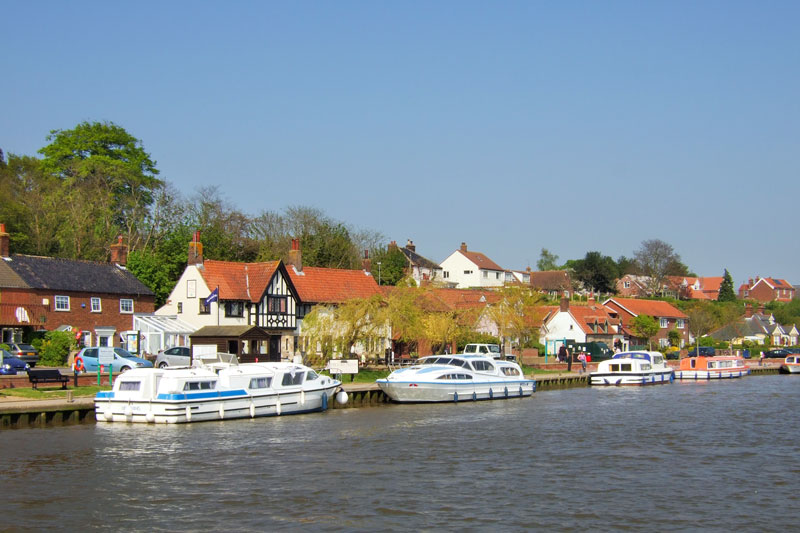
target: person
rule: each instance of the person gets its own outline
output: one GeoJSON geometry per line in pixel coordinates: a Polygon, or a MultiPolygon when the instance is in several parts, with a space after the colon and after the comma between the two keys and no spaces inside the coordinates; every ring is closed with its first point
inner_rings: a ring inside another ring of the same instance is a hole
{"type": "Polygon", "coordinates": [[[765,355],[763,351],[760,352],[759,366],[763,366],[763,362],[765,358],[765,355]]]}
{"type": "Polygon", "coordinates": [[[385,354],[385,364],[386,364],[388,368],[391,364],[391,348],[387,347],[384,352],[385,354]]]}
{"type": "Polygon", "coordinates": [[[578,356],[578,360],[581,362],[582,368],[580,374],[581,372],[581,374],[586,372],[586,357],[585,353],[581,352],[578,356]]]}
{"type": "Polygon", "coordinates": [[[559,362],[564,362],[566,361],[567,353],[567,349],[565,345],[561,345],[559,349],[557,354],[557,358],[559,362]]]}
{"type": "Polygon", "coordinates": [[[566,349],[567,365],[567,371],[571,373],[572,359],[573,359],[572,354],[569,349],[566,349]]]}

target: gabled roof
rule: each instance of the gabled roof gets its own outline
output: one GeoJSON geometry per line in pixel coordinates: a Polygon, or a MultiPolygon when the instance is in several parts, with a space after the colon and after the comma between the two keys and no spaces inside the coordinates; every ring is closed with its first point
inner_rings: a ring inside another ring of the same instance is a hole
{"type": "MultiPolygon", "coordinates": [[[[585,305],[570,305],[567,311],[579,325],[585,334],[593,334],[597,333],[590,327],[596,322],[598,325],[607,323],[611,326],[616,326],[620,324],[620,319],[611,316],[608,309],[600,305],[595,304],[585,305]]],[[[542,322],[546,323],[553,319],[560,311],[560,306],[546,306],[541,308],[547,312],[542,322]]]]}
{"type": "Polygon", "coordinates": [[[21,278],[28,287],[34,289],[71,292],[86,292],[124,295],[153,296],[153,291],[141,282],[125,268],[112,263],[97,262],[16,254],[12,254],[9,260],[4,258],[2,262],[21,278]]]}
{"type": "Polygon", "coordinates": [[[27,284],[24,281],[8,264],[8,260],[0,260],[0,288],[28,288],[27,284]]]}
{"type": "Polygon", "coordinates": [[[264,294],[269,283],[281,263],[277,261],[250,263],[210,260],[206,260],[198,268],[211,292],[219,286],[219,299],[224,300],[241,300],[253,302],[258,302],[264,294]]]}
{"type": "Polygon", "coordinates": [[[607,305],[612,302],[629,313],[634,316],[645,315],[656,317],[683,318],[688,318],[688,316],[667,302],[656,300],[648,300],[628,298],[610,298],[602,304],[607,305]]]}
{"type": "Polygon", "coordinates": [[[553,271],[540,271],[530,272],[531,276],[530,285],[537,289],[554,291],[571,290],[571,284],[569,274],[565,271],[555,270],[553,271]]]}
{"type": "Polygon", "coordinates": [[[368,298],[381,292],[379,287],[370,273],[363,270],[352,270],[317,267],[304,267],[300,273],[293,266],[286,269],[302,303],[340,303],[355,298],[368,298]]]}
{"type": "Polygon", "coordinates": [[[470,289],[454,289],[442,288],[440,289],[435,289],[434,293],[436,297],[451,309],[456,310],[461,310],[469,308],[480,308],[484,307],[488,304],[498,302],[501,297],[498,293],[490,290],[470,289]]]}
{"type": "Polygon", "coordinates": [[[433,270],[437,269],[441,269],[440,265],[422,256],[411,250],[406,247],[402,247],[400,250],[406,257],[410,265],[415,266],[422,268],[427,268],[433,270]]]}
{"type": "Polygon", "coordinates": [[[478,252],[460,250],[456,250],[463,255],[480,269],[484,270],[503,271],[505,270],[482,253],[478,252]]]}

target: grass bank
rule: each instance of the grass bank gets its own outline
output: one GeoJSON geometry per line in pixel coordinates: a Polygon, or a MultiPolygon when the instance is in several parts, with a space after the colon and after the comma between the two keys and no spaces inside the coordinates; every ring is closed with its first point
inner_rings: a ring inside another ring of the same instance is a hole
{"type": "Polygon", "coordinates": [[[91,397],[95,395],[100,391],[111,390],[111,386],[106,385],[102,386],[90,386],[72,387],[68,390],[63,390],[60,386],[54,387],[39,387],[38,389],[26,388],[22,388],[4,389],[0,390],[0,396],[12,397],[16,397],[39,400],[44,399],[53,399],[66,398],[68,392],[72,392],[73,397],[91,397]]]}

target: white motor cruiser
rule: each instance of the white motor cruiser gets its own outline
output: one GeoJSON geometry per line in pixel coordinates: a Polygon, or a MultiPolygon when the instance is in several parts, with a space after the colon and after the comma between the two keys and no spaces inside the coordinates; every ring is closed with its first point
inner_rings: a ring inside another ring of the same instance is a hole
{"type": "Polygon", "coordinates": [[[394,370],[387,378],[375,380],[381,390],[396,402],[436,402],[502,399],[516,397],[531,396],[536,387],[535,380],[525,378],[519,365],[509,361],[496,360],[489,356],[457,354],[449,355],[422,357],[415,365],[394,370]]]}
{"type": "Polygon", "coordinates": [[[674,379],[674,372],[666,363],[662,353],[651,351],[632,351],[617,353],[610,359],[600,362],[596,371],[591,373],[591,385],[645,385],[671,383],[674,379]]]}
{"type": "MultiPolygon", "coordinates": [[[[118,376],[111,391],[99,392],[95,398],[96,419],[102,422],[178,423],[294,414],[326,410],[342,382],[320,374],[301,364],[285,362],[258,363],[199,365],[195,367],[145,368],[130,370],[118,376]]],[[[346,393],[341,391],[337,400],[346,403],[346,393]]]]}
{"type": "Polygon", "coordinates": [[[784,363],[780,368],[780,373],[800,374],[800,355],[790,355],[785,358],[784,363]]]}

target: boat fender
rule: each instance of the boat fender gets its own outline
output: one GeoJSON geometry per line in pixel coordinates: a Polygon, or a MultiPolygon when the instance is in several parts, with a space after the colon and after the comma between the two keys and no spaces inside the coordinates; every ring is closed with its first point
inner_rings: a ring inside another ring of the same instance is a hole
{"type": "Polygon", "coordinates": [[[255,406],[253,402],[251,401],[249,409],[251,418],[254,418],[255,416],[255,406]]]}
{"type": "Polygon", "coordinates": [[[154,423],[155,421],[155,416],[153,412],[152,411],[148,411],[145,416],[146,421],[149,423],[154,423]]]}
{"type": "Polygon", "coordinates": [[[187,423],[188,422],[190,422],[192,417],[191,408],[190,406],[187,406],[185,410],[185,415],[187,423]]]}
{"type": "Polygon", "coordinates": [[[124,412],[126,418],[132,418],[133,414],[132,408],[130,404],[128,404],[125,409],[124,412]]]}
{"type": "Polygon", "coordinates": [[[675,377],[674,373],[671,373],[670,375],[669,382],[672,383],[674,382],[675,377]]]}
{"type": "Polygon", "coordinates": [[[523,392],[522,385],[520,385],[519,388],[519,396],[521,397],[523,396],[523,392]]]}
{"type": "Polygon", "coordinates": [[[305,405],[305,391],[303,390],[301,390],[300,399],[300,403],[301,405],[305,405]]]}
{"type": "Polygon", "coordinates": [[[458,402],[458,395],[457,390],[455,393],[454,391],[454,397],[453,395],[454,402],[458,402]]]}
{"type": "Polygon", "coordinates": [[[277,415],[280,415],[281,413],[281,404],[280,399],[279,397],[276,403],[276,411],[277,415]]]}
{"type": "Polygon", "coordinates": [[[348,396],[346,392],[343,390],[341,390],[337,393],[336,398],[337,402],[341,405],[345,405],[346,404],[348,400],[348,396]]]}
{"type": "Polygon", "coordinates": [[[473,401],[476,401],[477,399],[477,394],[474,390],[473,393],[472,397],[473,401]]]}
{"type": "Polygon", "coordinates": [[[322,410],[324,411],[328,409],[328,396],[326,392],[323,392],[322,395],[322,410]]]}
{"type": "Polygon", "coordinates": [[[221,403],[219,407],[219,415],[220,419],[224,419],[225,413],[225,409],[224,404],[221,403]]]}
{"type": "Polygon", "coordinates": [[[104,417],[106,421],[111,421],[113,418],[113,414],[110,408],[104,411],[104,417]]]}
{"type": "Polygon", "coordinates": [[[507,398],[509,397],[508,388],[506,387],[504,387],[504,394],[505,398],[507,398]]]}
{"type": "Polygon", "coordinates": [[[489,390],[489,398],[492,399],[493,399],[493,390],[491,387],[489,390]]]}
{"type": "Polygon", "coordinates": [[[537,384],[535,381],[532,384],[532,392],[536,392],[536,388],[537,384]]]}

